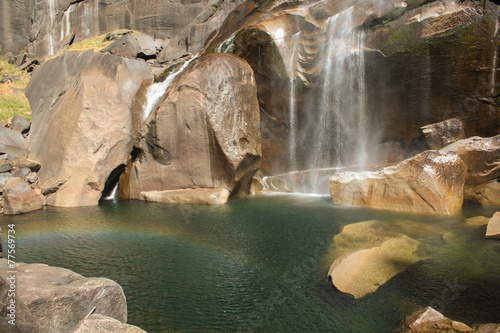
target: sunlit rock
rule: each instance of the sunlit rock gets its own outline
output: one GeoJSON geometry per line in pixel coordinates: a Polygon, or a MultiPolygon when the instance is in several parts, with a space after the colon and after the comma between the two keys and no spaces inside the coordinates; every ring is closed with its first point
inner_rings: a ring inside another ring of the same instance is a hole
{"type": "Polygon", "coordinates": [[[151,191],[141,192],[140,198],[146,201],[176,204],[197,204],[202,205],[206,204],[211,205],[225,204],[228,201],[230,193],[226,188],[198,188],[196,189],[185,189],[165,191],[151,191]]]}
{"type": "Polygon", "coordinates": [[[428,145],[430,149],[434,150],[438,150],[449,145],[450,144],[455,142],[466,138],[461,119],[453,118],[448,120],[434,124],[427,125],[422,127],[421,129],[426,139],[428,145]]]}
{"type": "Polygon", "coordinates": [[[431,307],[427,307],[408,317],[407,317],[403,325],[398,331],[408,333],[427,333],[450,332],[456,333],[463,332],[473,332],[473,329],[466,324],[449,319],[442,314],[431,307]]]}
{"type": "Polygon", "coordinates": [[[483,184],[464,189],[464,201],[468,203],[473,205],[492,206],[500,206],[500,179],[496,179],[483,184]]]}
{"type": "Polygon", "coordinates": [[[120,180],[121,197],[140,199],[140,193],[146,191],[163,191],[190,188],[225,188],[235,195],[240,192],[244,193],[248,188],[251,178],[258,168],[261,154],[260,137],[260,121],[255,82],[250,65],[234,55],[212,54],[195,60],[177,77],[146,121],[135,149],[137,158],[128,165],[120,180]]]}
{"type": "Polygon", "coordinates": [[[38,162],[43,166],[39,173],[40,187],[47,196],[47,204],[54,206],[82,206],[97,205],[106,182],[114,170],[124,166],[127,162],[133,146],[133,135],[139,128],[142,121],[142,106],[145,101],[146,87],[153,81],[150,67],[143,61],[127,59],[108,54],[72,51],[47,61],[34,73],[26,90],[33,114],[29,145],[30,152],[29,158],[38,162]]]}
{"type": "Polygon", "coordinates": [[[78,327],[73,333],[126,333],[146,333],[145,331],[135,326],[125,324],[115,319],[97,314],[92,314],[92,315],[84,319],[78,327]]]}
{"type": "Polygon", "coordinates": [[[396,238],[391,238],[383,242],[381,245],[367,249],[360,250],[350,254],[347,254],[335,260],[330,269],[328,275],[331,279],[333,285],[340,291],[351,294],[357,299],[365,296],[376,291],[379,287],[396,275],[402,272],[412,265],[420,261],[422,258],[415,254],[419,246],[419,242],[403,235],[396,238]]]}
{"type": "MultiPolygon", "coordinates": [[[[36,325],[37,330],[28,332],[73,332],[83,320],[93,313],[113,318],[125,324],[127,320],[127,311],[126,300],[122,288],[114,281],[103,278],[86,278],[69,270],[61,268],[48,266],[43,264],[29,264],[17,263],[15,268],[17,281],[16,288],[16,304],[23,312],[24,321],[36,325]]],[[[8,275],[7,259],[0,259],[0,278],[8,282],[8,275]]],[[[0,282],[0,296],[8,289],[10,284],[0,282]]]]}
{"type": "Polygon", "coordinates": [[[458,141],[440,150],[442,151],[455,152],[466,164],[468,169],[465,187],[470,188],[478,185],[483,184],[500,177],[500,135],[487,138],[473,137],[458,141]]]}
{"type": "Polygon", "coordinates": [[[334,203],[370,207],[390,210],[449,215],[456,213],[461,209],[463,202],[463,190],[467,167],[457,154],[450,152],[427,151],[394,166],[388,167],[375,172],[362,172],[358,173],[348,172],[340,173],[330,179],[330,193],[334,203]]]}
{"type": "Polygon", "coordinates": [[[6,180],[3,190],[2,201],[4,215],[16,215],[42,209],[43,205],[43,199],[27,184],[23,178],[15,177],[6,180]]]}
{"type": "Polygon", "coordinates": [[[487,227],[486,234],[486,238],[491,238],[500,239],[500,212],[496,212],[493,216],[489,221],[487,227]]]}
{"type": "Polygon", "coordinates": [[[132,58],[151,59],[156,57],[156,47],[153,38],[143,34],[130,33],[123,36],[119,38],[99,52],[108,53],[119,56],[128,58],[132,58]]]}

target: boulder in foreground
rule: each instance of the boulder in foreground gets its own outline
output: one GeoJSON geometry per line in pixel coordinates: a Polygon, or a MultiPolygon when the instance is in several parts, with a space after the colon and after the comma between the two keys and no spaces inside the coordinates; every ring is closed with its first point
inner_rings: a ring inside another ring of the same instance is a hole
{"type": "Polygon", "coordinates": [[[468,167],[454,152],[426,151],[422,153],[391,167],[384,168],[376,172],[364,172],[358,173],[348,172],[340,173],[330,179],[330,193],[334,203],[370,207],[389,210],[450,215],[457,213],[463,206],[463,190],[468,167]]]}
{"type": "MultiPolygon", "coordinates": [[[[33,332],[43,332],[62,333],[73,332],[91,313],[110,317],[122,323],[127,323],[127,309],[125,297],[122,288],[114,281],[103,278],[86,278],[69,270],[61,268],[48,266],[43,264],[27,264],[17,263],[16,268],[18,281],[16,291],[16,307],[22,310],[23,325],[27,326],[32,323],[38,328],[33,332]]],[[[7,260],[0,258],[0,283],[0,295],[4,295],[5,287],[8,291],[9,285],[7,281],[7,260]]],[[[3,314],[6,309],[1,307],[6,305],[0,303],[0,309],[3,314]]],[[[96,330],[93,332],[109,332],[104,330],[96,330]]]]}
{"type": "Polygon", "coordinates": [[[431,307],[427,307],[406,318],[405,322],[400,331],[407,333],[429,333],[448,332],[452,333],[467,332],[473,332],[473,329],[466,324],[449,319],[442,314],[431,307]]]}

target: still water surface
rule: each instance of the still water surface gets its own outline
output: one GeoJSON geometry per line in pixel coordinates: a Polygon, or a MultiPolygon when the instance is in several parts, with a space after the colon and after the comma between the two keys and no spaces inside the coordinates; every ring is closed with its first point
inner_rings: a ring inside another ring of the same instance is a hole
{"type": "Polygon", "coordinates": [[[458,217],[433,217],[334,206],[326,197],[283,195],[268,195],[240,200],[224,206],[175,206],[133,201],[106,201],[97,207],[70,209],[47,208],[41,211],[14,217],[0,217],[0,227],[15,221],[17,229],[18,261],[30,263],[40,262],[70,269],[85,276],[107,277],[121,284],[127,297],[129,322],[151,332],[362,332],[366,333],[393,332],[404,318],[413,311],[430,304],[453,319],[471,324],[481,322],[500,322],[500,242],[484,239],[484,227],[471,227],[464,224],[466,218],[477,215],[492,216],[494,209],[468,208],[458,217]],[[409,225],[409,235],[422,243],[422,250],[428,258],[392,279],[375,293],[358,301],[335,290],[326,278],[330,262],[326,259],[334,235],[339,233],[344,225],[374,219],[390,224],[409,225]]]}

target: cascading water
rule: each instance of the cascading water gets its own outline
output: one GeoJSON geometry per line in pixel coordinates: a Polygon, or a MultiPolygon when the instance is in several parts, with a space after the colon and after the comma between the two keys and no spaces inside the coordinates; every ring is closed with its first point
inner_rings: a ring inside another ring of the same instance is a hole
{"type": "Polygon", "coordinates": [[[50,21],[48,27],[49,27],[48,40],[48,44],[49,54],[50,56],[54,55],[54,36],[53,27],[56,14],[55,15],[56,9],[56,7],[55,0],[49,0],[48,3],[49,15],[49,19],[50,21]]]}
{"type": "Polygon", "coordinates": [[[163,82],[158,82],[151,85],[148,89],[146,94],[147,102],[145,106],[144,105],[143,121],[145,121],[161,98],[165,93],[168,88],[175,78],[178,75],[183,72],[192,61],[198,57],[197,55],[184,63],[180,69],[171,73],[163,82]]]}
{"type": "Polygon", "coordinates": [[[324,34],[327,41],[322,54],[324,61],[324,79],[321,87],[320,100],[317,112],[316,128],[310,134],[312,138],[311,156],[308,160],[310,169],[337,167],[349,165],[364,166],[367,158],[367,144],[368,140],[367,113],[365,102],[365,80],[363,41],[363,33],[351,27],[354,6],[351,8],[327,20],[324,34]]]}
{"type": "Polygon", "coordinates": [[[298,128],[297,117],[296,88],[296,79],[294,74],[296,70],[297,54],[297,50],[300,39],[300,32],[295,34],[292,38],[292,43],[290,57],[290,64],[292,65],[290,79],[290,106],[289,104],[290,112],[290,125],[290,140],[289,148],[290,166],[291,170],[297,170],[297,134],[298,128]]]}

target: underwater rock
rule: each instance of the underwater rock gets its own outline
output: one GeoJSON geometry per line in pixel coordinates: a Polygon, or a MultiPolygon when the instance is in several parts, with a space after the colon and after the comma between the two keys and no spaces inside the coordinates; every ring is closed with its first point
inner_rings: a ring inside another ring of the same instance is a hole
{"type": "Polygon", "coordinates": [[[486,233],[486,238],[489,238],[500,239],[500,212],[496,212],[493,216],[488,223],[486,233]]]}
{"type": "Polygon", "coordinates": [[[379,287],[396,275],[404,271],[412,265],[423,259],[415,253],[419,246],[419,242],[403,235],[396,238],[391,238],[385,241],[381,245],[366,249],[360,250],[353,253],[344,255],[334,261],[330,268],[328,275],[331,279],[333,285],[340,291],[353,295],[356,300],[376,291],[379,287]]]}
{"type": "Polygon", "coordinates": [[[3,203],[3,213],[7,215],[16,215],[42,209],[43,205],[43,199],[27,184],[23,178],[17,177],[12,177],[14,178],[7,179],[3,188],[3,193],[2,197],[3,203]]]}
{"type": "Polygon", "coordinates": [[[427,151],[393,166],[384,168],[376,172],[344,172],[330,178],[330,192],[334,203],[370,207],[390,210],[447,215],[451,215],[457,212],[462,208],[463,200],[463,188],[467,171],[467,167],[457,154],[451,152],[427,151]]]}
{"type": "Polygon", "coordinates": [[[225,54],[211,54],[194,60],[174,81],[146,121],[142,128],[134,150],[137,157],[129,164],[120,179],[120,196],[126,198],[139,199],[142,191],[164,191],[191,188],[226,188],[234,195],[247,192],[252,175],[258,170],[261,153],[261,143],[259,110],[253,73],[249,65],[237,56],[225,54]]]}
{"type": "Polygon", "coordinates": [[[84,52],[72,51],[47,61],[34,73],[26,90],[33,114],[29,145],[30,152],[29,158],[40,163],[43,167],[39,172],[40,187],[47,198],[47,205],[66,207],[97,205],[108,178],[116,168],[127,164],[133,145],[133,136],[141,126],[146,89],[153,79],[150,68],[145,62],[123,58],[108,54],[96,53],[92,50],[84,52]]]}
{"type": "Polygon", "coordinates": [[[142,200],[154,202],[177,204],[197,204],[201,205],[205,204],[212,205],[224,204],[228,201],[230,193],[226,188],[198,188],[196,189],[185,189],[165,191],[151,191],[141,192],[140,197],[142,200]]]}
{"type": "Polygon", "coordinates": [[[461,119],[453,118],[445,121],[434,124],[427,125],[422,127],[421,129],[426,139],[427,144],[431,150],[438,150],[447,146],[452,143],[466,138],[461,119]]]}
{"type": "MultiPolygon", "coordinates": [[[[127,320],[127,311],[126,300],[122,288],[114,281],[104,278],[86,278],[69,270],[42,264],[30,264],[16,263],[16,278],[23,283],[17,283],[16,294],[16,305],[23,308],[25,317],[34,319],[30,322],[37,325],[38,330],[29,332],[50,332],[59,333],[73,332],[80,324],[86,318],[92,313],[113,318],[125,324],[127,320]]],[[[7,260],[0,258],[0,277],[6,281],[8,277],[7,260]]],[[[8,284],[0,284],[0,295],[8,288],[8,284]]]]}

